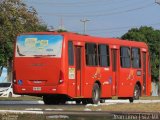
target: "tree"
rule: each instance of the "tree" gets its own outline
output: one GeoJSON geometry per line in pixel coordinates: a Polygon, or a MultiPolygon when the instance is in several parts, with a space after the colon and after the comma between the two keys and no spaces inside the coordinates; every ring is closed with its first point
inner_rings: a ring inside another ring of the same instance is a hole
{"type": "Polygon", "coordinates": [[[1,0],[0,3],[0,66],[5,66],[7,67],[11,65],[12,58],[13,56],[13,52],[14,40],[15,40],[17,35],[24,32],[28,32],[35,31],[33,32],[40,31],[46,31],[47,29],[46,25],[42,24],[38,18],[38,16],[36,10],[32,7],[28,7],[24,2],[23,4],[22,0],[1,0]]]}
{"type": "Polygon", "coordinates": [[[147,43],[149,47],[151,60],[152,70],[152,80],[157,81],[158,81],[159,71],[158,73],[160,58],[159,60],[160,44],[160,30],[155,30],[151,27],[143,26],[145,27],[140,27],[139,29],[137,28],[133,28],[126,33],[120,38],[124,39],[133,40],[145,42],[147,43]]]}

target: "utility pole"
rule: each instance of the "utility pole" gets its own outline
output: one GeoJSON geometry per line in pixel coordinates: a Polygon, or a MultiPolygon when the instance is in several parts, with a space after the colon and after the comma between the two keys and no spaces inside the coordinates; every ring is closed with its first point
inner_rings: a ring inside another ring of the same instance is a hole
{"type": "Polygon", "coordinates": [[[159,65],[159,79],[158,90],[158,94],[160,97],[160,44],[159,47],[159,56],[158,54],[159,61],[158,59],[159,65]]]}
{"type": "Polygon", "coordinates": [[[79,21],[83,22],[84,26],[84,30],[83,34],[86,34],[86,22],[91,21],[87,19],[84,19],[79,21]]]}
{"type": "Polygon", "coordinates": [[[160,49],[159,51],[159,83],[160,81],[160,49]]]}
{"type": "MultiPolygon", "coordinates": [[[[158,91],[159,93],[158,94],[160,95],[160,47],[159,50],[159,82],[158,91]]],[[[160,5],[160,0],[155,0],[155,4],[156,3],[160,5]]]]}
{"type": "Polygon", "coordinates": [[[63,18],[61,17],[60,25],[60,29],[63,30],[64,26],[63,22],[63,18]]]}
{"type": "Polygon", "coordinates": [[[62,16],[60,19],[60,24],[58,28],[58,30],[63,31],[65,31],[64,23],[63,18],[62,16]]]}

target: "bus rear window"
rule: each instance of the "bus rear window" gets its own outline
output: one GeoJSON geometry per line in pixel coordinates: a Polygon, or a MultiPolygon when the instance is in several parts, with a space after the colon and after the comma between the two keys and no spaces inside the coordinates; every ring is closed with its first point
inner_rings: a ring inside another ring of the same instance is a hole
{"type": "Polygon", "coordinates": [[[48,56],[61,57],[62,46],[62,42],[63,38],[61,35],[22,35],[17,37],[16,48],[16,57],[26,57],[43,56],[48,56]]]}

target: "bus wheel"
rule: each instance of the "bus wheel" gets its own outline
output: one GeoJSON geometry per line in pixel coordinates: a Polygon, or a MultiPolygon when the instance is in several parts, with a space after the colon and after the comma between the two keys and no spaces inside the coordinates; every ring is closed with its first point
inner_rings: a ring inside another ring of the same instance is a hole
{"type": "Polygon", "coordinates": [[[9,97],[11,98],[12,96],[12,92],[10,92],[8,96],[9,97]]]}
{"type": "Polygon", "coordinates": [[[59,103],[63,104],[66,102],[64,101],[60,101],[60,99],[57,99],[59,98],[53,95],[46,95],[44,96],[43,97],[44,104],[48,105],[52,105],[61,104],[59,103]]]}
{"type": "Polygon", "coordinates": [[[100,88],[98,84],[96,82],[93,87],[92,93],[92,97],[91,102],[93,104],[98,104],[98,103],[100,99],[100,88]]]}
{"type": "Polygon", "coordinates": [[[133,103],[134,100],[132,96],[131,98],[129,98],[130,103],[133,103]]]}
{"type": "Polygon", "coordinates": [[[135,88],[134,89],[133,97],[129,98],[130,103],[133,103],[134,100],[138,100],[140,96],[141,92],[140,87],[136,84],[135,88]]]}
{"type": "Polygon", "coordinates": [[[81,100],[76,100],[76,104],[80,104],[81,102],[81,100]]]}
{"type": "Polygon", "coordinates": [[[100,102],[101,103],[105,103],[105,99],[101,99],[100,102]]]}
{"type": "Polygon", "coordinates": [[[137,100],[138,100],[141,94],[141,91],[139,86],[137,85],[135,86],[134,95],[134,99],[137,100]]]}
{"type": "Polygon", "coordinates": [[[65,99],[61,99],[58,101],[59,100],[55,101],[55,104],[65,104],[66,102],[66,100],[65,99]]]}
{"type": "Polygon", "coordinates": [[[50,95],[45,95],[44,97],[43,95],[43,100],[44,104],[48,105],[52,104],[51,97],[50,95]]]}
{"type": "Polygon", "coordinates": [[[82,102],[83,105],[85,105],[89,103],[88,100],[89,99],[83,99],[82,102]]]}

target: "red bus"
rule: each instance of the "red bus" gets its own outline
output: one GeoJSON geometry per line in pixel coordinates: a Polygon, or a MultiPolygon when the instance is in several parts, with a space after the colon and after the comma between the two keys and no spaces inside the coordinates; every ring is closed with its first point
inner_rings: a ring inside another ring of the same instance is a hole
{"type": "Polygon", "coordinates": [[[13,69],[13,83],[14,93],[24,95],[42,96],[45,104],[55,104],[64,103],[69,100],[73,100],[78,103],[82,102],[83,104],[90,103],[96,104],[114,96],[121,99],[128,99],[132,102],[137,99],[141,96],[150,96],[151,90],[151,71],[150,66],[149,51],[147,46],[145,43],[141,42],[130,41],[113,38],[105,38],[95,37],[68,32],[64,32],[60,33],[56,32],[37,32],[33,33],[22,34],[18,36],[15,45],[13,69]]]}

